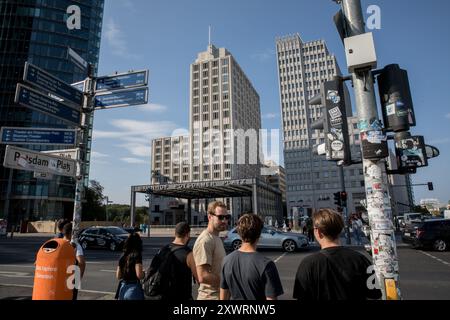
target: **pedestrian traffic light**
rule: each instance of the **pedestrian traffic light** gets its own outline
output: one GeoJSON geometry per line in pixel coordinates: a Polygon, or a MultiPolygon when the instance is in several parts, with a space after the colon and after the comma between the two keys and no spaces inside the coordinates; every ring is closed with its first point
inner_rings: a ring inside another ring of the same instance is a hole
{"type": "Polygon", "coordinates": [[[347,193],[344,191],[340,193],[341,202],[343,203],[347,201],[347,193]]]}
{"type": "Polygon", "coordinates": [[[416,122],[408,77],[407,71],[400,68],[398,64],[392,64],[385,67],[378,76],[378,85],[380,98],[382,106],[383,121],[386,132],[392,132],[408,131],[411,127],[416,125],[416,122]]]}
{"type": "Polygon", "coordinates": [[[433,191],[434,189],[433,183],[432,182],[428,182],[428,187],[429,191],[433,191]]]}
{"type": "Polygon", "coordinates": [[[322,82],[320,94],[309,100],[309,105],[323,105],[322,117],[311,125],[312,129],[321,130],[323,129],[325,144],[325,152],[327,160],[332,161],[344,161],[344,163],[350,163],[351,159],[349,138],[344,87],[344,83],[342,77],[335,77],[330,81],[322,82]]]}
{"type": "Polygon", "coordinates": [[[343,206],[342,205],[341,198],[341,192],[337,192],[333,194],[334,196],[334,204],[338,206],[339,207],[343,206]]]}

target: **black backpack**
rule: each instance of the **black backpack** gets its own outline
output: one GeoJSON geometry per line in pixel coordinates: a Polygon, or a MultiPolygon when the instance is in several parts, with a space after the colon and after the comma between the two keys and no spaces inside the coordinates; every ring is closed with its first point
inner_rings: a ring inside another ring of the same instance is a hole
{"type": "Polygon", "coordinates": [[[171,245],[167,245],[159,251],[157,255],[153,259],[146,273],[143,283],[144,294],[148,300],[164,300],[167,293],[173,290],[174,284],[172,280],[172,269],[174,261],[174,254],[177,250],[184,249],[184,247],[172,247],[171,245]]]}

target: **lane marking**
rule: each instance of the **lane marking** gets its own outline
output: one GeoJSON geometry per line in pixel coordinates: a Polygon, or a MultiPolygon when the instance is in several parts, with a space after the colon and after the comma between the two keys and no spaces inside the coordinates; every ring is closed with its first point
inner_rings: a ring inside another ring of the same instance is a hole
{"type": "Polygon", "coordinates": [[[287,255],[287,253],[285,253],[283,254],[275,260],[274,259],[274,263],[276,263],[281,260],[281,259],[287,255]]]}
{"type": "Polygon", "coordinates": [[[443,260],[428,253],[423,251],[420,251],[420,252],[429,257],[445,265],[450,267],[450,263],[443,260]]]}
{"type": "Polygon", "coordinates": [[[116,273],[116,270],[98,270],[101,272],[116,273]]]}
{"type": "MultiPolygon", "coordinates": [[[[92,293],[100,294],[109,295],[115,294],[115,292],[96,291],[94,290],[86,290],[80,289],[79,292],[92,293]]],[[[33,288],[33,286],[31,285],[11,284],[6,284],[0,283],[0,286],[11,287],[31,288],[33,288]]]]}
{"type": "Polygon", "coordinates": [[[4,271],[0,271],[0,277],[15,278],[33,278],[34,276],[29,273],[21,272],[14,272],[4,271]]]}
{"type": "Polygon", "coordinates": [[[0,268],[35,268],[35,266],[33,265],[12,265],[2,264],[1,266],[0,264],[0,268]]]}

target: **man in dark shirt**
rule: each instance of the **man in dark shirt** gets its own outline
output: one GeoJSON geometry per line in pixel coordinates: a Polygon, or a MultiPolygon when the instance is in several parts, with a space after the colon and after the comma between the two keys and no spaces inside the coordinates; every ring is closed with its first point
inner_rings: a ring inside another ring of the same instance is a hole
{"type": "Polygon", "coordinates": [[[224,258],[221,278],[220,295],[220,300],[259,300],[276,300],[278,296],[283,295],[283,290],[277,269],[273,262],[256,251],[257,243],[260,237],[263,226],[262,219],[253,214],[245,214],[239,220],[237,229],[242,241],[242,245],[240,249],[232,253],[224,258]]]}
{"type": "Polygon", "coordinates": [[[371,262],[362,254],[340,245],[340,235],[344,226],[343,220],[340,214],[330,209],[322,209],[313,214],[314,232],[314,236],[320,245],[322,250],[318,253],[310,255],[303,260],[298,269],[295,281],[293,298],[300,300],[355,300],[380,299],[382,295],[380,289],[369,289],[367,281],[371,274],[370,271],[371,262]]]}

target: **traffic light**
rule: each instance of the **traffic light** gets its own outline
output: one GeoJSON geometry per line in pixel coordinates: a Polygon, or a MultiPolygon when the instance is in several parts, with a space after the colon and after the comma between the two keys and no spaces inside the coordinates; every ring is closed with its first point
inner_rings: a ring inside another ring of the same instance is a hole
{"type": "Polygon", "coordinates": [[[429,191],[433,191],[434,189],[433,183],[432,182],[428,182],[428,187],[429,191]]]}
{"type": "Polygon", "coordinates": [[[347,193],[344,191],[340,193],[341,202],[344,203],[347,201],[347,193]]]}
{"type": "Polygon", "coordinates": [[[334,196],[334,203],[337,207],[341,207],[342,206],[341,197],[341,192],[337,192],[333,194],[334,196]]]}
{"type": "Polygon", "coordinates": [[[392,64],[385,67],[378,76],[378,84],[379,92],[382,108],[383,120],[386,132],[392,132],[408,131],[411,127],[416,125],[416,122],[407,71],[400,68],[398,64],[392,64]]]}
{"type": "MultiPolygon", "coordinates": [[[[325,149],[326,158],[330,161],[339,161],[344,160],[345,163],[350,163],[351,159],[349,138],[344,87],[344,83],[342,77],[335,77],[330,81],[322,82],[320,94],[309,100],[309,105],[323,105],[322,118],[318,120],[311,125],[312,129],[318,130],[323,129],[324,133],[325,145],[317,147],[320,150],[325,149]]],[[[323,154],[319,150],[318,154],[323,154]]]]}

